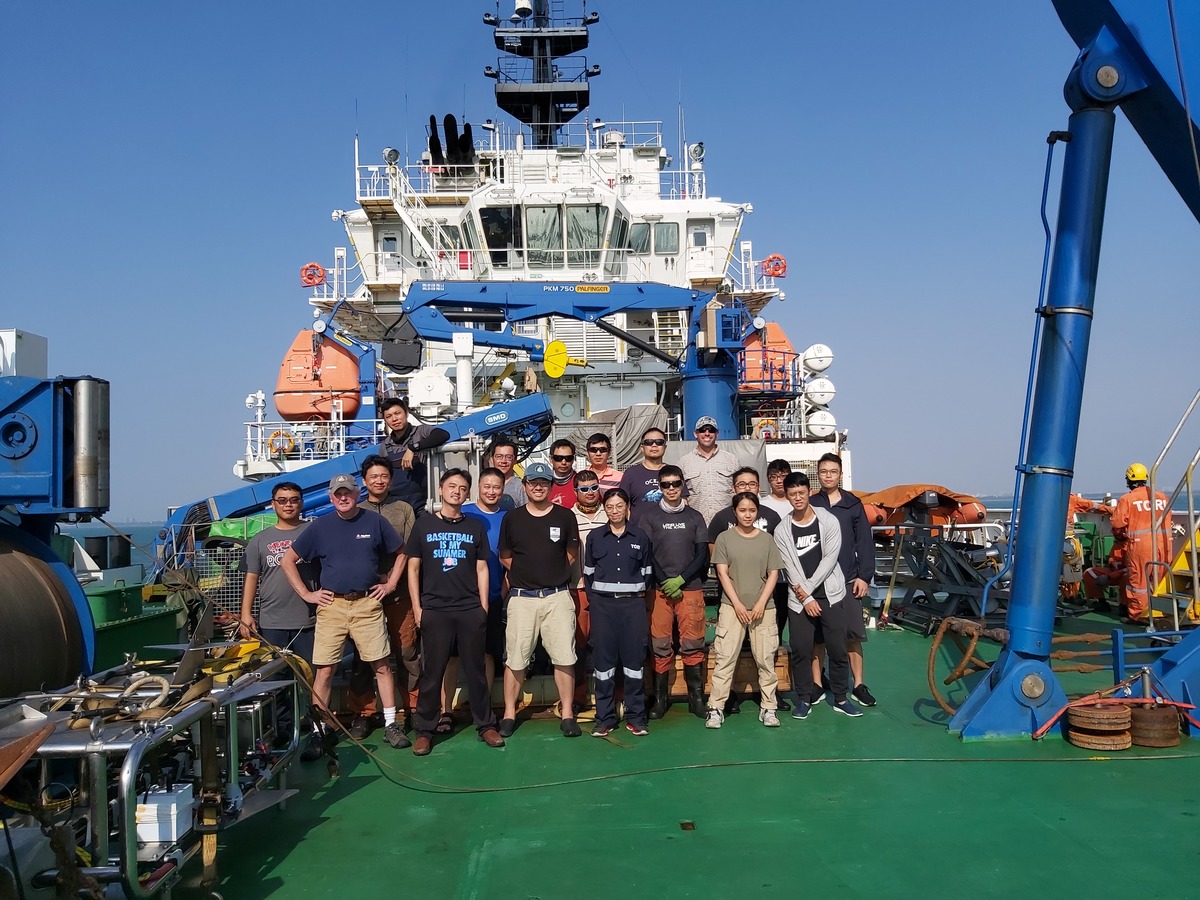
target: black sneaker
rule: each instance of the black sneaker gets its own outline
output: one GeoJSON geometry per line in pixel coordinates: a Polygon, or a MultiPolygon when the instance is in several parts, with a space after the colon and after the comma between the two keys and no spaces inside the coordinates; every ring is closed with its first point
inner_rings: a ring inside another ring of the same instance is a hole
{"type": "Polygon", "coordinates": [[[361,741],[368,737],[375,729],[375,725],[370,718],[360,715],[355,718],[351,724],[349,731],[350,736],[356,740],[361,741]]]}
{"type": "Polygon", "coordinates": [[[561,720],[560,729],[563,735],[568,738],[582,736],[582,731],[575,718],[565,718],[561,720]]]}
{"type": "Polygon", "coordinates": [[[863,707],[875,707],[877,702],[865,684],[860,684],[852,690],[852,695],[863,707]]]}
{"type": "Polygon", "coordinates": [[[321,735],[316,732],[311,732],[300,755],[301,762],[310,762],[315,761],[322,757],[326,752],[325,743],[321,735]]]}
{"type": "Polygon", "coordinates": [[[411,746],[411,741],[405,733],[401,722],[397,721],[385,727],[384,732],[385,741],[392,747],[396,749],[403,749],[411,746]]]}
{"type": "Polygon", "coordinates": [[[515,719],[509,718],[502,718],[498,726],[498,733],[504,738],[512,737],[515,732],[517,724],[515,719]]]}

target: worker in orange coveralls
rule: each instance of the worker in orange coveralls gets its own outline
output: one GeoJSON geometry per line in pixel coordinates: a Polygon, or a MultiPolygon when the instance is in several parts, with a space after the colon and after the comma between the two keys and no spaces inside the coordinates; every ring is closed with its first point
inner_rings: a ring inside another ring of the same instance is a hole
{"type": "MultiPolygon", "coordinates": [[[[1129,491],[1118,500],[1111,519],[1116,549],[1121,552],[1126,566],[1126,571],[1121,592],[1121,603],[1124,612],[1131,621],[1145,621],[1149,615],[1149,594],[1152,584],[1147,581],[1146,564],[1153,560],[1170,563],[1172,544],[1172,527],[1165,494],[1156,491],[1152,502],[1147,484],[1148,472],[1142,463],[1133,463],[1126,471],[1126,481],[1129,491]],[[1157,548],[1151,544],[1151,518],[1165,514],[1165,519],[1157,528],[1157,548]]],[[[1154,583],[1161,576],[1151,575],[1154,583]]]]}

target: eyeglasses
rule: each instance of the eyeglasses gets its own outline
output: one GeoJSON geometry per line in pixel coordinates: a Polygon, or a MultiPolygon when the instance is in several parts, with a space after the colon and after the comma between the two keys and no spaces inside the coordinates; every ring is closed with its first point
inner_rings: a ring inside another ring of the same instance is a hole
{"type": "Polygon", "coordinates": [[[500,462],[506,462],[515,460],[515,456],[510,454],[493,454],[493,461],[500,462]]]}
{"type": "Polygon", "coordinates": [[[563,462],[572,461],[575,457],[572,455],[551,455],[551,460],[558,462],[563,462]]]}
{"type": "Polygon", "coordinates": [[[576,485],[576,491],[586,493],[597,492],[601,489],[598,484],[590,484],[588,485],[576,485]]]}
{"type": "Polygon", "coordinates": [[[663,489],[669,489],[680,488],[683,484],[683,480],[675,480],[671,481],[660,481],[660,487],[663,489]]]}
{"type": "Polygon", "coordinates": [[[666,442],[665,439],[647,439],[642,441],[641,446],[664,446],[666,442]]]}
{"type": "Polygon", "coordinates": [[[705,426],[695,430],[699,433],[717,433],[717,429],[711,426],[705,426]]]}
{"type": "Polygon", "coordinates": [[[734,488],[740,491],[752,491],[758,489],[758,483],[753,481],[740,481],[734,483],[734,488]]]}
{"type": "Polygon", "coordinates": [[[288,497],[284,498],[276,498],[272,501],[279,505],[296,505],[302,503],[301,498],[297,497],[288,497]]]}
{"type": "Polygon", "coordinates": [[[841,471],[837,470],[830,470],[818,470],[818,475],[839,475],[841,471]]]}
{"type": "Polygon", "coordinates": [[[606,446],[598,446],[594,447],[588,447],[587,450],[590,453],[606,453],[610,451],[610,448],[606,446]]]}

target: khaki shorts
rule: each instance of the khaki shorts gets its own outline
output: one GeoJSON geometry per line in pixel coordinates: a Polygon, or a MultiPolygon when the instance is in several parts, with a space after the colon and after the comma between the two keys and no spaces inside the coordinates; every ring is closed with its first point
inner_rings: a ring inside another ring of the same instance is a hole
{"type": "Polygon", "coordinates": [[[568,666],[576,663],[575,642],[575,618],[574,605],[570,592],[565,589],[542,598],[510,596],[507,606],[506,649],[506,665],[515,671],[525,670],[530,663],[539,636],[553,664],[557,666],[568,666]]]}
{"type": "Polygon", "coordinates": [[[362,660],[369,663],[386,658],[391,652],[382,604],[378,601],[365,597],[354,601],[334,599],[330,605],[317,607],[313,660],[315,666],[337,665],[342,658],[345,640],[348,636],[354,643],[362,660]]]}

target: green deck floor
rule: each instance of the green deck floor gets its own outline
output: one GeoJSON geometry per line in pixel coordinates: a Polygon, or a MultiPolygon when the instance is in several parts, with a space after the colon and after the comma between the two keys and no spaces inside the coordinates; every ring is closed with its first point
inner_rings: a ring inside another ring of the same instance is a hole
{"type": "MultiPolygon", "coordinates": [[[[386,778],[360,750],[342,746],[340,777],[327,779],[325,763],[293,766],[290,785],[301,790],[284,811],[267,811],[223,833],[219,862],[225,899],[416,896],[436,898],[705,897],[835,893],[839,897],[964,897],[1023,896],[1102,897],[1200,896],[1200,746],[1187,738],[1174,750],[1139,749],[1100,757],[1059,740],[962,743],[945,732],[945,717],[929,698],[924,669],[930,640],[909,632],[872,633],[866,652],[868,681],[880,704],[853,721],[822,705],[804,722],[785,717],[781,728],[765,729],[750,702],[719,731],[709,731],[679,704],[642,739],[620,729],[608,739],[563,739],[553,721],[525,721],[502,751],[484,747],[469,727],[436,745],[423,760],[385,746],[379,731],[367,741],[395,771],[386,778]]],[[[1066,682],[1071,693],[1107,684],[1104,673],[1066,682]]]]}

